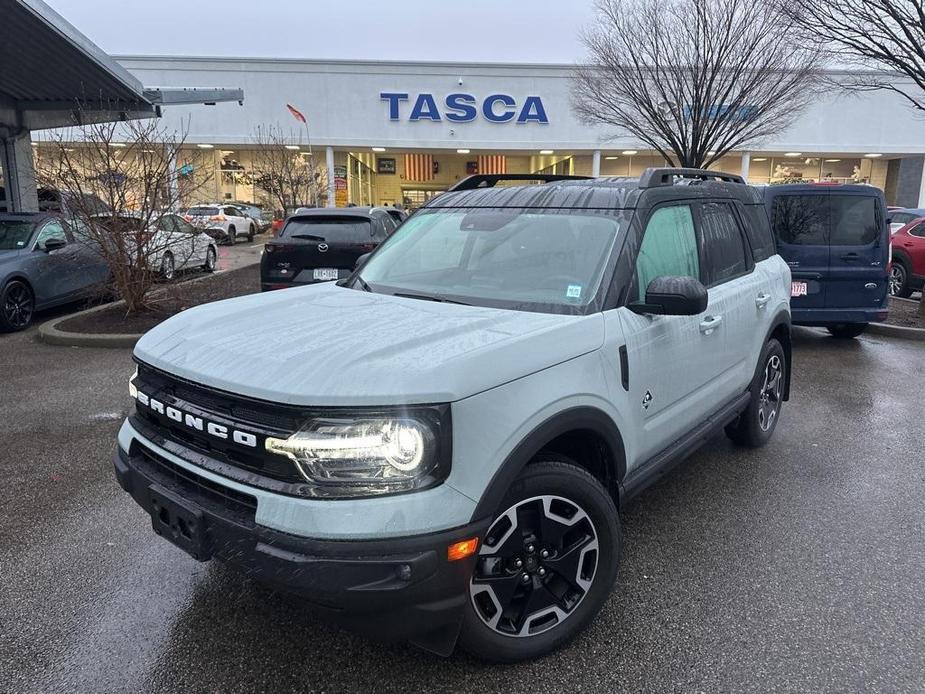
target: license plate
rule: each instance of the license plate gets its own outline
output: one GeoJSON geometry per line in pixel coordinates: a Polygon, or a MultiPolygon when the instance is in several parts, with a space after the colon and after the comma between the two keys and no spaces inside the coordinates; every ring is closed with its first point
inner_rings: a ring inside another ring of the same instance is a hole
{"type": "Polygon", "coordinates": [[[336,269],[318,268],[320,269],[314,269],[313,276],[314,280],[334,280],[338,279],[338,270],[336,269]]]}
{"type": "Polygon", "coordinates": [[[793,281],[791,284],[791,297],[807,296],[808,292],[808,286],[807,282],[797,281],[793,281]]]}
{"type": "Polygon", "coordinates": [[[199,561],[208,561],[211,557],[212,553],[208,543],[203,512],[196,506],[171,493],[167,489],[155,484],[150,487],[149,492],[152,506],[151,511],[152,526],[155,532],[180,548],[199,561]]]}

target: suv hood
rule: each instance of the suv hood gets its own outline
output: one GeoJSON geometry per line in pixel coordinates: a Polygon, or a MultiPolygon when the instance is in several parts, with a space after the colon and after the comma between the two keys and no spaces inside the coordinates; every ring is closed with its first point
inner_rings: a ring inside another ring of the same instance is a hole
{"type": "Polygon", "coordinates": [[[364,292],[329,283],[231,299],[189,309],[152,329],[137,343],[134,356],[147,364],[196,383],[268,401],[304,405],[381,405],[452,402],[598,349],[603,344],[604,328],[602,315],[572,316],[464,306],[364,292]]]}

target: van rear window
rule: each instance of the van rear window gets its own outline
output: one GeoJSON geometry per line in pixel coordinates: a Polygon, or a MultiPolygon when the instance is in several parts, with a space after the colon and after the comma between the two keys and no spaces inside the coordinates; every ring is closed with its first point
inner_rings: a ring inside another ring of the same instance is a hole
{"type": "Polygon", "coordinates": [[[830,200],[831,216],[831,244],[848,246],[853,245],[870,245],[877,237],[880,226],[878,218],[876,200],[870,197],[852,196],[832,196],[830,200]]]}
{"type": "Polygon", "coordinates": [[[868,245],[875,241],[882,226],[876,198],[857,195],[782,195],[775,198],[772,215],[772,225],[775,236],[781,242],[794,245],[830,245],[843,246],[868,245]]]}
{"type": "Polygon", "coordinates": [[[823,195],[781,195],[774,199],[772,219],[772,226],[776,238],[783,243],[797,245],[828,245],[828,197],[823,195]]]}

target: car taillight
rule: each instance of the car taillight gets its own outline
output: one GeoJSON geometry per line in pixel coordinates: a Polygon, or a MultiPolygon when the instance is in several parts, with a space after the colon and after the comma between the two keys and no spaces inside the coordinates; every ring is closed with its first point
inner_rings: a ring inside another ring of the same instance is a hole
{"type": "Polygon", "coordinates": [[[264,246],[265,252],[268,253],[290,251],[296,248],[292,245],[280,244],[275,244],[269,243],[264,246]]]}
{"type": "Polygon", "coordinates": [[[193,221],[193,217],[192,216],[187,214],[182,217],[186,220],[185,221],[189,222],[193,221]]]}

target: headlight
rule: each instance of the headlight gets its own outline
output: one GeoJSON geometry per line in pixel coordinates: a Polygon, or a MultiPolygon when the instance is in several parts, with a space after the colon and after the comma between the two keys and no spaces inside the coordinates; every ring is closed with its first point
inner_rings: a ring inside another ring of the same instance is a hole
{"type": "Polygon", "coordinates": [[[138,370],[137,365],[133,374],[129,380],[129,393],[133,400],[137,398],[138,391],[135,385],[135,381],[138,376],[138,370]]]}
{"type": "Polygon", "coordinates": [[[267,452],[289,457],[294,462],[302,476],[314,486],[318,496],[345,497],[384,494],[411,490],[429,486],[445,478],[449,461],[441,465],[441,458],[449,454],[448,435],[448,421],[444,422],[432,410],[419,416],[401,414],[396,416],[358,415],[339,418],[320,417],[311,419],[298,431],[285,439],[269,437],[264,441],[267,452]]]}

